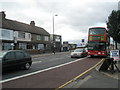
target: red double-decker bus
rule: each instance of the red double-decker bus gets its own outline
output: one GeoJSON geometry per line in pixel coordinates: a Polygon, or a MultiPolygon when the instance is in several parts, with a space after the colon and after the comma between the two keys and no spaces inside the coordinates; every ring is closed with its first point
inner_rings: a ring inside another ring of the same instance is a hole
{"type": "Polygon", "coordinates": [[[110,37],[108,35],[106,28],[102,27],[91,27],[93,28],[89,28],[88,39],[88,55],[93,56],[107,56],[108,52],[108,48],[110,41],[110,37]]]}

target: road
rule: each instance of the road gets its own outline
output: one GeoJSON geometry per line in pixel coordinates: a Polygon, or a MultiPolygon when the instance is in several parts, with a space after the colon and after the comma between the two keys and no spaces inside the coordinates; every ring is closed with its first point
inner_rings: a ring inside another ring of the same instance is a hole
{"type": "MultiPolygon", "coordinates": [[[[2,83],[4,89],[5,88],[57,88],[63,84],[67,82],[80,74],[87,70],[101,60],[101,58],[87,58],[89,57],[77,59],[75,58],[70,58],[70,53],[68,52],[64,53],[60,53],[53,55],[55,54],[48,55],[50,54],[34,58],[33,61],[34,61],[32,66],[30,70],[26,71],[27,70],[21,70],[13,71],[6,73],[3,74],[3,81],[6,80],[6,81],[2,83]],[[68,64],[65,64],[66,63],[68,64]]],[[[90,73],[90,71],[88,74],[84,75],[81,79],[85,77],[90,73]]]]}
{"type": "Polygon", "coordinates": [[[56,66],[69,62],[73,61],[77,58],[70,58],[70,52],[64,52],[66,53],[62,52],[64,53],[49,54],[47,54],[32,56],[35,58],[32,59],[33,63],[30,69],[31,70],[18,70],[20,69],[16,70],[17,69],[9,71],[8,71],[4,73],[3,74],[2,80],[3,78],[3,80],[12,78],[18,76],[26,74],[33,72],[40,71],[38,70],[43,70],[48,68],[56,66]]]}

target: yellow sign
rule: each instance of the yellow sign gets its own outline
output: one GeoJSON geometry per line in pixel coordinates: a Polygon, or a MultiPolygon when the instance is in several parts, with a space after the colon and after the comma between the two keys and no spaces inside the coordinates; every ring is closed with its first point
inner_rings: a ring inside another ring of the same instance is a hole
{"type": "Polygon", "coordinates": [[[89,40],[104,40],[104,36],[91,36],[90,35],[89,40]]]}

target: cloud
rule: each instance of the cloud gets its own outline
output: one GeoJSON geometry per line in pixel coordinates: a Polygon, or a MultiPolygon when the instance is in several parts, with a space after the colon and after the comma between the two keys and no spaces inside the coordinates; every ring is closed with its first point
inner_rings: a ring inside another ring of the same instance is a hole
{"type": "Polygon", "coordinates": [[[1,11],[6,11],[7,17],[7,18],[15,20],[29,24],[31,20],[34,20],[36,23],[36,25],[44,28],[50,33],[52,34],[53,26],[53,15],[58,14],[57,18],[56,16],[55,19],[55,34],[62,35],[62,39],[66,41],[77,41],[83,39],[81,38],[85,38],[87,41],[87,36],[88,28],[92,26],[106,26],[106,22],[107,18],[111,12],[112,10],[117,9],[117,5],[119,0],[97,0],[11,0],[13,1],[5,0],[1,0],[2,7],[1,11]]]}

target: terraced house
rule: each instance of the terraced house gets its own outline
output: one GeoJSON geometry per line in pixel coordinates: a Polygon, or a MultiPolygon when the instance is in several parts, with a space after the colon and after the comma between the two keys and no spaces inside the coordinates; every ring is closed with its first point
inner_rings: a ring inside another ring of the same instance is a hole
{"type": "Polygon", "coordinates": [[[30,22],[30,24],[27,24],[20,22],[14,20],[6,19],[6,14],[4,12],[0,12],[0,42],[1,40],[0,44],[0,48],[1,50],[20,49],[25,50],[31,52],[38,52],[43,50],[48,51],[50,50],[50,34],[44,29],[40,27],[36,26],[35,27],[35,22],[33,21],[30,22]]]}

